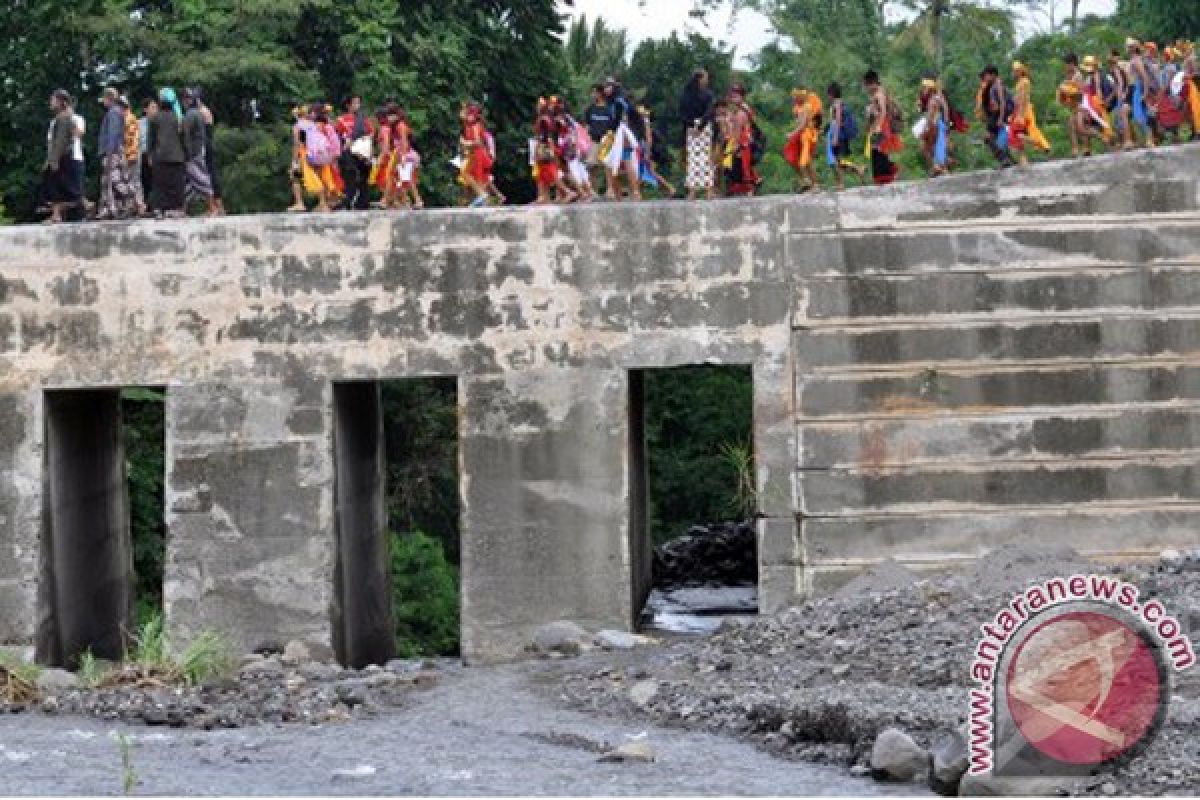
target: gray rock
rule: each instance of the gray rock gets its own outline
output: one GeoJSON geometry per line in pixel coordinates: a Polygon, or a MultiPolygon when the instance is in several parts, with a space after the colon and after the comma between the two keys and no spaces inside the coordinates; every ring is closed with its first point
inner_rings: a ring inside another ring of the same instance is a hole
{"type": "Polygon", "coordinates": [[[872,774],[877,780],[906,782],[911,781],[924,772],[928,766],[929,758],[928,753],[922,748],[905,732],[896,728],[887,728],[878,735],[872,749],[870,760],[872,774]]]}
{"type": "Polygon", "coordinates": [[[657,695],[659,690],[659,686],[657,681],[649,680],[644,680],[634,684],[629,691],[629,697],[631,702],[640,709],[643,709],[651,703],[657,695]]]}
{"type": "Polygon", "coordinates": [[[306,643],[298,640],[291,640],[285,645],[282,656],[282,660],[283,664],[293,666],[307,663],[312,661],[312,655],[310,650],[306,643]]]}
{"type": "Polygon", "coordinates": [[[37,678],[37,685],[40,690],[50,692],[58,691],[75,688],[79,685],[78,676],[66,670],[55,668],[47,668],[40,671],[37,678]]]}
{"type": "Polygon", "coordinates": [[[930,774],[930,787],[936,792],[945,796],[954,796],[958,794],[959,785],[969,766],[969,756],[966,741],[959,732],[949,731],[938,736],[931,748],[932,767],[930,774]]]}
{"type": "Polygon", "coordinates": [[[633,762],[650,763],[656,761],[656,753],[654,749],[647,741],[635,740],[623,744],[601,755],[598,760],[602,762],[613,763],[628,763],[633,762]]]}
{"type": "Polygon", "coordinates": [[[256,678],[261,677],[278,678],[282,678],[284,674],[284,669],[282,664],[274,658],[268,658],[258,661],[245,664],[239,671],[239,675],[245,678],[256,678]]]}
{"type": "Polygon", "coordinates": [[[297,668],[297,673],[302,677],[308,681],[316,683],[323,683],[330,682],[336,679],[340,673],[340,669],[334,665],[312,662],[314,663],[303,664],[297,668]]]}
{"type": "Polygon", "coordinates": [[[605,650],[633,650],[640,642],[641,637],[631,633],[614,630],[602,630],[596,634],[594,641],[595,645],[605,650]]]}
{"type": "Polygon", "coordinates": [[[576,656],[588,649],[592,638],[589,633],[576,623],[564,620],[544,625],[535,632],[533,640],[534,649],[540,653],[549,655],[555,653],[570,656],[576,656]]]}
{"type": "Polygon", "coordinates": [[[349,707],[362,705],[367,701],[367,681],[360,679],[339,680],[334,687],[335,695],[339,701],[349,707]]]}

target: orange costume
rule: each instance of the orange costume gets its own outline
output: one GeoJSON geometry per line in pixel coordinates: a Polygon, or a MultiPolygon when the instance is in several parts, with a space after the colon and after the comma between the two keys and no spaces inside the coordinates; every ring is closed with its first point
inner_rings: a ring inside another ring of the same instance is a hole
{"type": "Polygon", "coordinates": [[[1032,102],[1032,84],[1028,68],[1020,62],[1014,62],[1013,71],[1017,79],[1014,89],[1016,101],[1014,112],[1009,122],[1010,128],[1010,146],[1016,149],[1024,149],[1025,139],[1035,148],[1047,152],[1051,151],[1051,145],[1038,126],[1035,109],[1032,102]]]}
{"type": "Polygon", "coordinates": [[[386,196],[395,188],[396,168],[396,154],[394,146],[394,129],[385,116],[379,120],[378,141],[380,155],[374,177],[375,184],[386,196]]]}
{"type": "Polygon", "coordinates": [[[1193,133],[1200,134],[1200,70],[1197,63],[1197,57],[1192,42],[1180,41],[1177,45],[1177,49],[1182,57],[1182,69],[1185,76],[1185,87],[1184,92],[1189,110],[1193,133]]]}
{"type": "Polygon", "coordinates": [[[819,141],[819,118],[823,112],[823,107],[818,94],[804,90],[794,90],[793,95],[793,112],[798,124],[797,130],[789,137],[783,152],[785,160],[798,170],[809,167],[813,161],[819,141]]]}

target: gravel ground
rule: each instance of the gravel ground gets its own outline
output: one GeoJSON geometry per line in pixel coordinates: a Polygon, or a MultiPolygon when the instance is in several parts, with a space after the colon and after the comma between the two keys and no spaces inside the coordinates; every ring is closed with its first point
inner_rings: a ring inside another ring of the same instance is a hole
{"type": "Polygon", "coordinates": [[[124,772],[115,732],[128,737],[136,794],[333,795],[415,794],[428,795],[644,795],[913,794],[915,787],[882,786],[848,776],[841,770],[782,760],[733,739],[564,710],[556,700],[559,662],[470,670],[439,663],[440,680],[434,689],[407,693],[398,707],[338,724],[265,724],[234,730],[209,731],[161,728],[38,712],[0,716],[0,795],[122,794],[124,772]],[[658,755],[655,763],[601,763],[597,757],[607,746],[645,740],[658,755]]]}
{"type": "MultiPolygon", "coordinates": [[[[1013,548],[1000,550],[968,571],[923,579],[895,564],[882,565],[832,596],[751,623],[727,623],[712,637],[679,641],[660,649],[564,662],[560,694],[571,707],[741,738],[783,757],[864,771],[875,736],[885,727],[899,726],[927,747],[939,732],[960,730],[966,716],[969,660],[979,638],[979,626],[1006,605],[1012,594],[1038,580],[1078,572],[1111,572],[1139,584],[1145,595],[1157,595],[1182,622],[1200,650],[1200,557],[1176,558],[1162,564],[1098,568],[1068,551],[1035,551],[1013,548]]],[[[1200,792],[1200,668],[1194,668],[1177,679],[1167,723],[1147,753],[1115,774],[1110,771],[1063,788],[1074,794],[1195,794],[1200,792]]]]}

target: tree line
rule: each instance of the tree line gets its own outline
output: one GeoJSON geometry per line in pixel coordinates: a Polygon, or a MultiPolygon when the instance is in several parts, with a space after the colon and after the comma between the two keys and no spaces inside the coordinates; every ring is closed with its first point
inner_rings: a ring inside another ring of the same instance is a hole
{"type": "MultiPolygon", "coordinates": [[[[601,20],[578,20],[568,28],[564,0],[82,0],[9,0],[0,11],[6,42],[0,48],[0,218],[33,220],[34,187],[45,153],[48,96],[55,87],[71,91],[89,122],[96,123],[103,87],[116,84],[137,104],[161,86],[202,86],[217,121],[217,152],[229,209],[241,213],[280,210],[288,204],[289,132],[293,105],[318,99],[336,103],[354,92],[377,104],[394,97],[407,108],[425,162],[423,186],[434,205],[454,202],[453,156],[457,147],[459,103],[467,97],[483,102],[498,142],[497,182],[516,203],[535,195],[524,152],[537,97],[560,92],[578,110],[593,82],[611,73],[656,112],[661,131],[674,146],[682,140],[676,104],[680,88],[694,67],[706,66],[719,89],[743,81],[773,146],[763,166],[765,192],[791,192],[793,177],[780,152],[791,122],[789,91],[799,85],[820,90],[834,79],[847,88],[851,104],[862,107],[859,78],[868,67],[880,70],[889,89],[911,109],[921,77],[938,72],[952,100],[966,109],[973,100],[977,73],[987,61],[1003,66],[1016,57],[1035,68],[1035,101],[1046,120],[1047,133],[1062,148],[1065,114],[1054,114],[1053,94],[1063,53],[1107,50],[1130,34],[1163,42],[1200,34],[1200,4],[1169,0],[1120,0],[1114,17],[1080,17],[1078,0],[694,0],[699,19],[722,6],[760,11],[778,35],[739,70],[729,43],[694,34],[644,41],[632,48],[627,33],[601,20]],[[1047,22],[1048,30],[1018,43],[1018,15],[1047,22]]],[[[959,151],[966,169],[987,163],[982,147],[959,151]]],[[[909,148],[906,166],[917,169],[915,148],[909,148]]]]}

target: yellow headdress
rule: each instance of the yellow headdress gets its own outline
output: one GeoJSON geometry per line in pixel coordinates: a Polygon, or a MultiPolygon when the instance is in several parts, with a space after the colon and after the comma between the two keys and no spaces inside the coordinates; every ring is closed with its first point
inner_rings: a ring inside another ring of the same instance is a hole
{"type": "Polygon", "coordinates": [[[1082,71],[1086,73],[1093,73],[1097,70],[1098,64],[1096,57],[1088,54],[1083,60],[1081,66],[1082,71]]]}
{"type": "Polygon", "coordinates": [[[937,80],[932,78],[927,78],[922,80],[920,87],[922,91],[936,91],[939,85],[937,80]]]}
{"type": "Polygon", "coordinates": [[[1020,61],[1014,61],[1012,65],[1012,70],[1014,74],[1025,76],[1028,76],[1028,67],[1020,61]]]}

